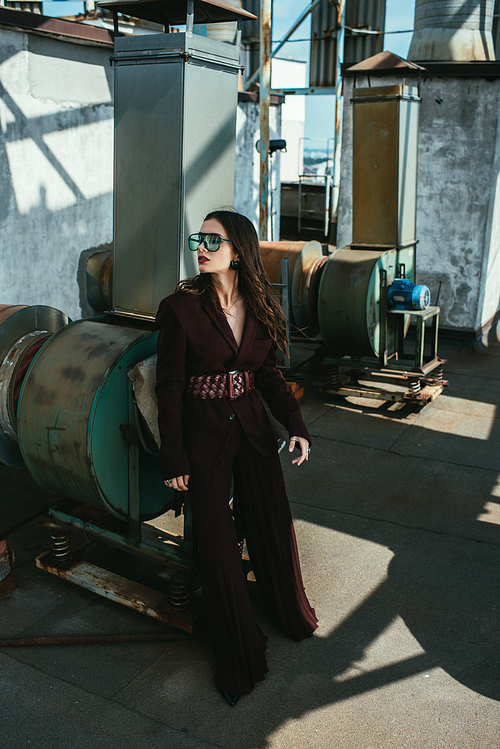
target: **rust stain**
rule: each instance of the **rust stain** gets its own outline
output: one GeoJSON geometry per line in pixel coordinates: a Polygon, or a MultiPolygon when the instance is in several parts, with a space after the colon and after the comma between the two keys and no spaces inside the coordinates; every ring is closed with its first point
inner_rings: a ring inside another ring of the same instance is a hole
{"type": "Polygon", "coordinates": [[[72,381],[72,382],[80,380],[84,374],[82,369],[77,367],[65,366],[61,371],[62,378],[66,380],[72,381]]]}

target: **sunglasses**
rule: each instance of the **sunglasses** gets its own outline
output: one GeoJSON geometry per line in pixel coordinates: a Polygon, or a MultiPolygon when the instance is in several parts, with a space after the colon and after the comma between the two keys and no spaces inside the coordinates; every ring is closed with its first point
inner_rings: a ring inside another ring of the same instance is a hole
{"type": "Polygon", "coordinates": [[[221,238],[218,234],[208,233],[200,233],[189,235],[188,242],[189,249],[194,252],[198,250],[199,245],[203,243],[203,245],[207,251],[212,252],[218,251],[222,242],[232,243],[231,240],[221,238]]]}

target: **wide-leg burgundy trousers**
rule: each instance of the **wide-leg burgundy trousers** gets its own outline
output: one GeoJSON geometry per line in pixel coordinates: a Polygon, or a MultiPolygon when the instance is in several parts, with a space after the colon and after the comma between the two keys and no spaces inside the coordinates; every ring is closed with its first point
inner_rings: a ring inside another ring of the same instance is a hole
{"type": "Polygon", "coordinates": [[[235,503],[244,522],[247,542],[253,570],[260,588],[269,604],[276,612],[286,634],[298,641],[308,636],[317,628],[317,620],[304,591],[294,529],[278,453],[269,457],[260,456],[250,444],[235,419],[230,439],[223,455],[211,470],[203,474],[190,476],[189,497],[199,546],[204,608],[208,621],[216,659],[215,683],[218,689],[236,695],[248,694],[268,670],[264,653],[267,639],[255,621],[250,603],[246,580],[238,547],[235,525],[229,503],[233,476],[235,503]]]}

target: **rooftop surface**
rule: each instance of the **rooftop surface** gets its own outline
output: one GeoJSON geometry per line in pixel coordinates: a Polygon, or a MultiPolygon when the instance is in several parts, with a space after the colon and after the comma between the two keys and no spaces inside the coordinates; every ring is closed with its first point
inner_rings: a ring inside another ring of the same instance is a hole
{"type": "MultiPolygon", "coordinates": [[[[267,654],[270,670],[263,682],[231,708],[212,685],[213,659],[209,641],[203,637],[171,642],[0,648],[0,738],[5,749],[70,747],[77,749],[377,749],[492,749],[500,744],[500,411],[500,346],[479,350],[470,344],[443,341],[440,348],[450,386],[434,402],[418,412],[388,404],[322,395],[314,385],[318,377],[307,375],[302,410],[314,441],[308,465],[291,467],[289,454],[282,454],[307,591],[321,624],[313,637],[299,644],[288,640],[270,616],[253,586],[251,592],[257,620],[269,637],[267,654]]],[[[22,523],[7,539],[17,558],[13,569],[19,588],[0,602],[0,637],[166,632],[165,626],[35,568],[34,557],[48,547],[48,532],[35,520],[21,525],[51,501],[26,474],[1,466],[0,525],[22,523]]]]}

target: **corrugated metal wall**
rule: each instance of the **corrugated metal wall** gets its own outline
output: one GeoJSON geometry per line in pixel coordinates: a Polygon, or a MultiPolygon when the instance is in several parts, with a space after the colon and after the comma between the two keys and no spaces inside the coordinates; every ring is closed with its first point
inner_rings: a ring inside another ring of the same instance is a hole
{"type": "Polygon", "coordinates": [[[336,51],[337,47],[335,35],[337,28],[337,8],[329,3],[328,0],[322,0],[312,13],[311,26],[310,71],[309,85],[316,87],[333,87],[335,83],[336,59],[336,51]]]}
{"type": "MultiPolygon", "coordinates": [[[[346,7],[346,26],[354,29],[384,32],[385,28],[386,0],[348,0],[346,7]]],[[[364,35],[354,34],[346,29],[344,52],[344,62],[348,62],[353,64],[383,51],[384,36],[369,34],[364,35]]]]}
{"type": "MultiPolygon", "coordinates": [[[[347,0],[345,24],[346,28],[344,49],[344,62],[356,63],[383,50],[383,35],[365,34],[355,33],[348,29],[375,31],[383,32],[385,28],[385,22],[386,0],[347,0]]],[[[337,8],[327,0],[323,0],[312,13],[311,30],[311,48],[310,87],[335,87],[336,52],[337,8]]]]}

